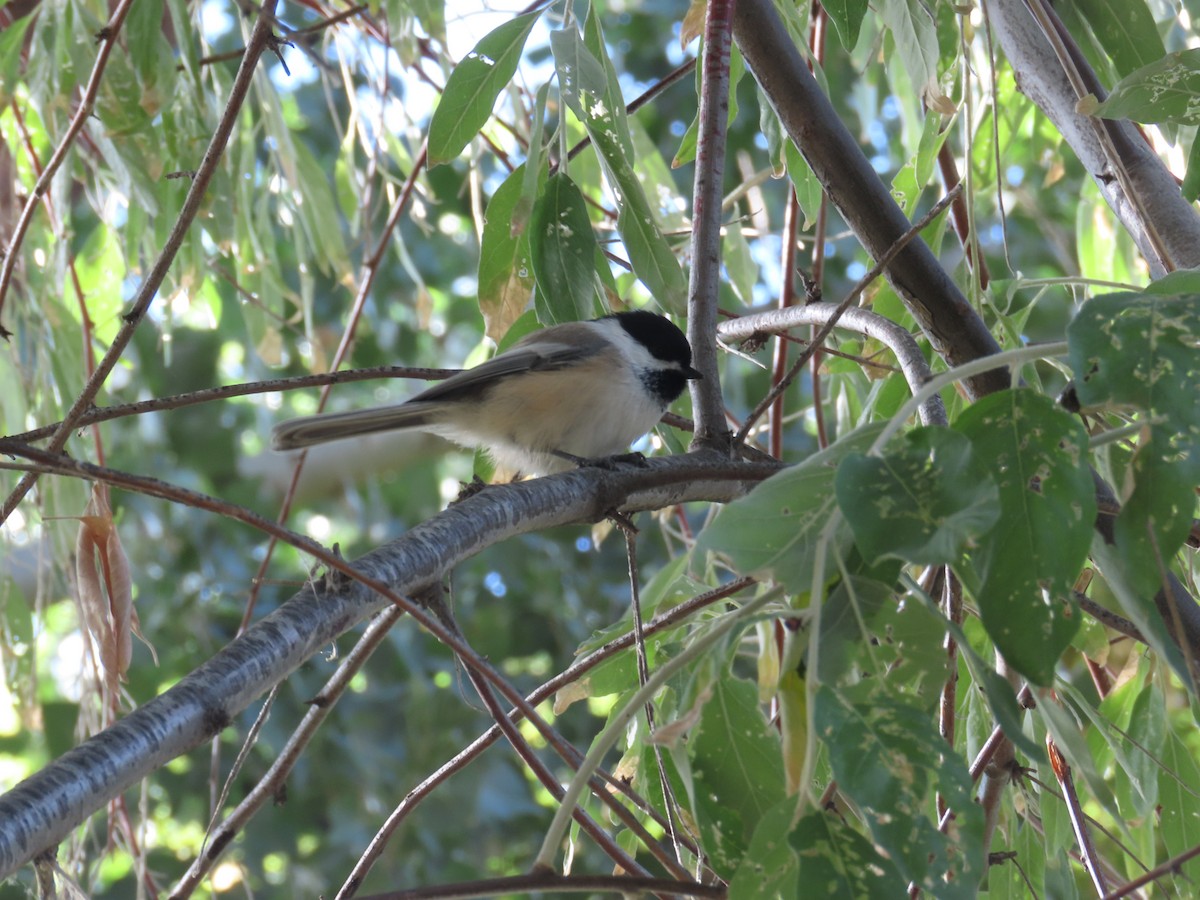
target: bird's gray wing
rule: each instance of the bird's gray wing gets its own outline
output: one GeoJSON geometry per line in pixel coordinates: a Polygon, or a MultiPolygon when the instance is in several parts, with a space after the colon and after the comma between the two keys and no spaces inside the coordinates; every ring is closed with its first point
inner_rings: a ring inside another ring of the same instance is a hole
{"type": "Polygon", "coordinates": [[[520,342],[508,350],[477,366],[458,373],[414,396],[407,402],[412,403],[452,399],[464,393],[474,393],[499,379],[524,372],[553,370],[584,359],[595,354],[601,348],[579,344],[538,341],[535,334],[529,342],[520,342]]]}

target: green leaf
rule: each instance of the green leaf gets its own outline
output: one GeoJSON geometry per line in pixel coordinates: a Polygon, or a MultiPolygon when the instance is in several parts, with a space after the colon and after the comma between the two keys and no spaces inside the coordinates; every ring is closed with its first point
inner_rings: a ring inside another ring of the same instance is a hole
{"type": "Polygon", "coordinates": [[[1144,290],[1144,294],[1176,295],[1193,293],[1200,294],[1200,268],[1192,268],[1190,269],[1178,269],[1149,284],[1144,290]]]}
{"type": "Polygon", "coordinates": [[[494,193],[486,208],[480,250],[478,277],[479,306],[484,317],[486,334],[497,342],[528,305],[535,284],[528,233],[512,235],[514,211],[524,194],[526,167],[520,166],[510,174],[494,193]]]}
{"type": "Polygon", "coordinates": [[[943,95],[938,82],[939,49],[935,22],[926,6],[919,0],[883,0],[880,11],[884,23],[894,36],[896,49],[912,83],[923,99],[933,107],[943,95]]]}
{"type": "Polygon", "coordinates": [[[315,254],[317,261],[323,272],[341,274],[349,270],[349,261],[342,230],[338,225],[340,220],[338,207],[329,175],[305,143],[297,142],[292,145],[295,167],[294,184],[302,200],[294,205],[295,214],[315,254]]]}
{"type": "Polygon", "coordinates": [[[603,67],[604,83],[602,100],[607,108],[613,111],[613,126],[617,133],[617,138],[624,151],[627,158],[634,159],[634,146],[619,80],[616,70],[608,54],[596,3],[590,3],[584,22],[584,44],[593,58],[603,67]]]}
{"type": "Polygon", "coordinates": [[[739,865],[761,820],[785,793],[779,736],[767,723],[759,708],[757,688],[751,682],[727,676],[718,679],[711,686],[712,695],[704,705],[700,722],[692,731],[688,746],[691,758],[696,804],[704,847],[712,857],[718,871],[732,871],[739,865]]]}
{"type": "Polygon", "coordinates": [[[593,56],[573,27],[552,33],[552,44],[564,99],[585,127],[605,167],[607,177],[619,198],[618,230],[622,237],[634,272],[660,304],[669,310],[681,315],[686,307],[687,282],[677,258],[661,232],[635,172],[631,155],[632,147],[623,101],[613,94],[604,66],[593,56]]]}
{"type": "Polygon", "coordinates": [[[833,0],[822,4],[834,26],[843,47],[848,51],[853,51],[858,41],[862,22],[868,10],[868,0],[833,0]]]}
{"type": "MultiPolygon", "coordinates": [[[[1158,803],[1159,762],[1170,730],[1162,691],[1155,679],[1147,679],[1139,690],[1136,678],[1125,686],[1132,701],[1127,721],[1118,722],[1109,706],[1109,697],[1102,702],[1096,729],[1113,748],[1120,770],[1128,775],[1128,780],[1118,780],[1115,785],[1119,801],[1127,804],[1122,811],[1132,819],[1151,815],[1158,803]],[[1118,734],[1108,726],[1109,721],[1124,729],[1124,734],[1118,734]]],[[[1075,699],[1078,707],[1087,709],[1083,695],[1075,699]]]]}
{"type": "MultiPolygon", "coordinates": [[[[698,553],[718,552],[727,557],[739,573],[765,575],[781,581],[791,593],[802,594],[810,590],[819,545],[818,536],[837,506],[834,491],[835,466],[846,454],[867,449],[882,429],[884,423],[872,423],[858,429],[798,465],[769,478],[744,497],[723,507],[699,536],[696,549],[698,553]]],[[[848,528],[840,527],[830,549],[832,555],[847,550],[852,540],[848,528]]],[[[835,573],[831,558],[826,558],[823,566],[828,577],[835,573]]]]}
{"type": "Polygon", "coordinates": [[[1143,123],[1200,124],[1200,49],[1190,49],[1169,54],[1136,70],[1119,81],[1105,101],[1089,111],[1094,115],[1112,119],[1126,118],[1143,123]]]}
{"type": "MultiPolygon", "coordinates": [[[[1159,773],[1160,832],[1166,858],[1178,855],[1200,844],[1200,767],[1197,763],[1194,749],[1185,744],[1177,729],[1168,736],[1162,759],[1163,764],[1159,773]]],[[[1200,858],[1194,857],[1178,869],[1180,883],[1196,883],[1200,878],[1200,858]]],[[[1194,722],[1189,730],[1194,731],[1194,722]]]]}
{"type": "Polygon", "coordinates": [[[869,563],[887,556],[927,566],[959,562],[965,545],[991,528],[1000,516],[999,492],[988,471],[972,458],[972,444],[967,438],[946,428],[918,428],[908,433],[898,448],[894,445],[880,458],[851,453],[839,465],[835,484],[840,508],[851,526],[860,549],[869,563]]]}
{"type": "MultiPolygon", "coordinates": [[[[1032,759],[1039,760],[1043,758],[1043,749],[1027,735],[1022,726],[1024,712],[1016,701],[1014,689],[1007,679],[997,672],[994,663],[984,659],[975,649],[964,627],[949,620],[935,600],[922,592],[917,594],[929,615],[936,617],[944,631],[949,633],[957,643],[959,653],[974,680],[976,688],[981,690],[991,714],[986,729],[990,733],[994,722],[1000,724],[1004,732],[1019,750],[1032,759]]],[[[902,645],[899,650],[901,664],[905,663],[915,653],[902,645]]],[[[918,653],[924,648],[915,642],[911,642],[918,653]]],[[[890,633],[900,633],[896,628],[890,627],[890,633]]],[[[898,612],[895,617],[902,621],[898,612]]]]}
{"type": "Polygon", "coordinates": [[[872,842],[851,827],[839,815],[822,810],[809,813],[797,825],[789,838],[799,857],[799,884],[820,886],[820,892],[813,892],[813,896],[853,898],[857,900],[895,900],[898,885],[904,881],[893,860],[882,854],[872,842]]]}
{"type": "Polygon", "coordinates": [[[1119,293],[1097,297],[1085,304],[1068,328],[1069,355],[1080,403],[1085,409],[1111,405],[1136,408],[1151,415],[1147,434],[1134,454],[1130,474],[1133,485],[1113,526],[1117,552],[1130,574],[1134,589],[1152,595],[1162,583],[1160,565],[1165,565],[1187,537],[1195,505],[1193,489],[1200,480],[1200,405],[1196,401],[1196,386],[1200,381],[1200,350],[1195,339],[1200,330],[1200,294],[1174,295],[1119,293]]]}
{"type": "Polygon", "coordinates": [[[728,900],[773,900],[780,897],[798,897],[798,856],[787,838],[796,809],[795,800],[785,799],[769,810],[757,824],[745,856],[729,883],[728,900]]]}
{"type": "Polygon", "coordinates": [[[739,300],[746,306],[753,305],[753,289],[758,280],[759,268],[753,257],[749,243],[744,234],[740,223],[732,222],[725,226],[722,259],[728,275],[730,284],[739,300]]]}
{"type": "MultiPolygon", "coordinates": [[[[744,60],[736,45],[731,47],[730,60],[728,111],[727,125],[733,124],[739,109],[737,95],[737,87],[746,70],[744,60]]],[[[698,142],[699,113],[697,112],[681,140],[671,164],[674,169],[694,161],[698,142]]],[[[698,96],[701,86],[701,67],[697,65],[695,83],[698,96]]]]}
{"type": "Polygon", "coordinates": [[[974,898],[984,871],[981,810],[973,800],[970,780],[965,765],[931,726],[929,714],[890,693],[881,680],[875,678],[840,692],[826,685],[819,687],[815,700],[814,725],[828,749],[829,762],[840,790],[852,801],[867,824],[873,838],[906,879],[939,898],[974,898]],[[934,790],[939,791],[954,814],[948,835],[939,832],[937,824],[925,813],[934,790]]]}
{"type": "Polygon", "coordinates": [[[1181,190],[1183,198],[1189,203],[1194,203],[1200,196],[1200,134],[1193,137],[1181,190]]]}
{"type": "Polygon", "coordinates": [[[595,296],[593,270],[596,242],[582,193],[567,175],[558,172],[548,180],[545,190],[533,209],[529,236],[534,275],[539,293],[538,317],[545,325],[592,318],[595,311],[595,296]]]}
{"type": "MultiPolygon", "coordinates": [[[[604,102],[608,91],[607,73],[599,61],[588,48],[573,24],[562,29],[551,31],[550,40],[562,99],[583,123],[588,117],[587,107],[589,103],[604,102]]],[[[614,110],[606,104],[604,109],[615,116],[614,110]]],[[[618,99],[619,109],[624,112],[624,103],[618,99]]],[[[627,128],[624,135],[628,138],[627,128]]]]}
{"type": "Polygon", "coordinates": [[[1087,22],[1120,76],[1126,76],[1138,69],[1161,58],[1166,53],[1154,19],[1144,0],[1076,0],[1076,9],[1087,22]]]}
{"type": "Polygon", "coordinates": [[[545,112],[551,84],[545,83],[539,89],[535,97],[533,120],[529,138],[529,148],[524,166],[525,173],[519,198],[515,202],[511,215],[510,231],[513,236],[525,236],[526,231],[535,201],[548,173],[542,162],[546,149],[543,145],[543,135],[545,120],[545,112]]]}
{"type": "Polygon", "coordinates": [[[995,527],[979,539],[979,546],[968,559],[982,580],[976,596],[986,630],[1012,666],[1039,685],[1052,681],[1055,664],[1077,628],[1078,610],[1070,593],[1090,546],[1096,510],[1092,477],[1086,461],[1087,434],[1078,421],[1057,407],[1052,400],[1027,388],[990,394],[965,410],[953,427],[972,441],[978,463],[991,472],[999,489],[1001,516],[995,527]]]}
{"type": "Polygon", "coordinates": [[[430,123],[428,143],[429,166],[434,166],[454,160],[489,118],[497,97],[515,74],[524,45],[532,28],[543,10],[539,10],[518,17],[500,26],[481,39],[474,48],[455,68],[447,81],[441,100],[434,112],[430,123]]]}
{"type": "MultiPolygon", "coordinates": [[[[894,581],[886,583],[870,578],[852,575],[838,580],[826,598],[820,620],[819,653],[817,676],[822,682],[834,683],[849,675],[853,677],[867,668],[874,670],[897,660],[893,658],[884,659],[872,643],[875,639],[890,640],[899,614],[895,600],[894,581]]],[[[897,649],[897,655],[903,655],[905,662],[913,661],[907,650],[913,649],[918,654],[931,647],[936,649],[944,673],[946,656],[940,648],[940,639],[945,630],[940,628],[931,641],[918,643],[914,648],[897,649]]],[[[924,609],[914,606],[903,611],[907,621],[919,616],[927,623],[932,619],[924,609]],[[915,616],[910,612],[917,609],[915,616]]]]}
{"type": "Polygon", "coordinates": [[[12,100],[11,87],[17,80],[15,76],[21,64],[21,51],[27,29],[38,17],[34,15],[26,15],[8,25],[0,34],[0,106],[7,107],[12,100]]]}
{"type": "Polygon", "coordinates": [[[804,215],[803,229],[807,230],[816,222],[823,194],[823,187],[808,163],[790,139],[785,142],[784,150],[787,172],[792,183],[799,206],[804,215]]]}
{"type": "Polygon", "coordinates": [[[1194,402],[1196,378],[1200,378],[1200,356],[1194,339],[1200,328],[1200,294],[1163,296],[1124,292],[1095,297],[1084,305],[1068,327],[1069,359],[1075,374],[1080,403],[1085,407],[1098,407],[1110,404],[1136,407],[1145,411],[1180,417],[1188,442],[1200,441],[1200,411],[1194,402]]]}

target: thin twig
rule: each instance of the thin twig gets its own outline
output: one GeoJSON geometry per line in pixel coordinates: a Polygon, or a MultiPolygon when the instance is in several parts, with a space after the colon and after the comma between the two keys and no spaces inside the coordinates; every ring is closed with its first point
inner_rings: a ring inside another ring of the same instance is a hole
{"type": "Polygon", "coordinates": [[[1107,885],[1090,832],[1086,824],[1082,806],[1075,788],[1071,769],[1052,738],[1048,734],[1046,744],[1051,766],[1062,792],[1084,865],[1098,894],[1102,897],[1107,891],[1107,885]]]}
{"type": "MultiPolygon", "coordinates": [[[[73,426],[79,428],[115,419],[161,411],[179,409],[201,404],[244,396],[379,379],[403,379],[436,380],[447,378],[462,370],[390,366],[374,367],[265,380],[218,387],[131,403],[89,408],[73,426]]],[[[62,425],[61,421],[26,432],[4,436],[15,441],[34,442],[52,436],[62,425]]]]}
{"type": "MultiPolygon", "coordinates": [[[[494,725],[428,776],[407,794],[374,836],[337,895],[335,900],[347,900],[362,882],[397,828],[435,788],[476,759],[502,736],[499,726],[494,725]]],[[[615,639],[576,661],[573,665],[528,695],[526,699],[531,706],[537,705],[567,685],[578,680],[589,671],[634,644],[635,636],[632,631],[615,639]]],[[[677,605],[645,625],[644,634],[648,636],[676,627],[694,614],[753,585],[755,579],[743,577],[677,605]]],[[[645,812],[657,818],[656,812],[631,792],[628,783],[612,779],[610,786],[626,795],[645,812]]],[[[513,722],[521,721],[522,713],[514,708],[507,714],[513,722]]],[[[688,851],[698,855],[700,849],[688,843],[688,851]]]]}
{"type": "Polygon", "coordinates": [[[267,801],[278,797],[288,776],[320,726],[328,716],[347,687],[403,614],[399,607],[389,606],[376,617],[324,686],[310,702],[308,711],[268,769],[233,811],[215,829],[210,827],[206,845],[171,892],[169,900],[178,900],[191,894],[249,820],[267,801]]]}
{"type": "Polygon", "coordinates": [[[560,875],[553,873],[539,872],[523,875],[503,877],[370,895],[361,900],[465,900],[501,896],[515,896],[542,893],[596,893],[635,896],[651,893],[722,900],[726,897],[725,885],[708,885],[690,881],[618,875],[560,875]]]}
{"type": "MultiPolygon", "coordinates": [[[[331,370],[337,370],[348,355],[359,323],[394,232],[414,190],[418,174],[423,169],[427,159],[427,148],[424,144],[390,212],[382,234],[373,251],[364,264],[364,273],[347,319],[347,325],[330,366],[331,370]]],[[[239,629],[239,634],[249,625],[257,600],[259,587],[273,557],[276,542],[273,536],[269,541],[247,599],[239,629]]],[[[298,455],[278,516],[279,521],[285,522],[290,514],[307,456],[307,450],[298,455]]],[[[322,391],[317,408],[318,413],[325,408],[330,392],[328,385],[322,391]]]]}

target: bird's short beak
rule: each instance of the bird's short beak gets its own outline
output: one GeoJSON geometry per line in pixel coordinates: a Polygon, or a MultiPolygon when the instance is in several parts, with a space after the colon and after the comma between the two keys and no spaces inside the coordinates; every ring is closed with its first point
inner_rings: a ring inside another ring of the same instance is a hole
{"type": "Polygon", "coordinates": [[[683,373],[688,380],[702,380],[703,376],[700,372],[689,366],[683,370],[683,373]]]}

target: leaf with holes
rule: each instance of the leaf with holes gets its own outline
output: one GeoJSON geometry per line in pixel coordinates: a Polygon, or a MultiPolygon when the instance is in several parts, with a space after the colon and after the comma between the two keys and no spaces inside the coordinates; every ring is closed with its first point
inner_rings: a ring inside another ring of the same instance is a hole
{"type": "Polygon", "coordinates": [[[1162,569],[1186,539],[1195,508],[1194,488],[1200,481],[1200,405],[1195,401],[1200,375],[1200,294],[1169,295],[1122,293],[1092,298],[1068,326],[1069,358],[1074,371],[1079,402],[1085,408],[1112,406],[1131,407],[1150,416],[1133,458],[1121,511],[1113,525],[1117,551],[1138,591],[1152,594],[1162,583],[1162,569]]]}
{"type": "Polygon", "coordinates": [[[1088,437],[1081,424],[1046,397],[1026,388],[990,394],[965,410],[953,427],[971,440],[977,461],[990,472],[998,487],[1001,515],[996,525],[979,540],[968,561],[981,580],[975,596],[985,628],[1010,664],[1039,685],[1051,682],[1055,664],[1077,629],[1079,612],[1070,592],[1089,550],[1096,511],[1093,482],[1086,458],[1088,437]]]}
{"type": "Polygon", "coordinates": [[[1083,107],[1088,114],[1111,119],[1127,118],[1142,123],[1200,124],[1200,49],[1190,49],[1169,54],[1136,70],[1120,80],[1103,102],[1096,104],[1094,96],[1088,95],[1091,101],[1090,108],[1083,107]]]}
{"type": "MultiPolygon", "coordinates": [[[[885,423],[873,423],[857,430],[799,464],[769,478],[745,496],[725,506],[699,536],[696,552],[714,551],[724,555],[739,573],[765,575],[781,581],[791,593],[802,594],[812,589],[813,571],[818,562],[819,537],[836,507],[834,480],[836,464],[849,453],[866,451],[885,423]]],[[[837,574],[833,556],[848,549],[853,539],[843,522],[838,528],[825,558],[820,560],[827,578],[837,574]]]]}
{"type": "Polygon", "coordinates": [[[800,884],[821,886],[821,895],[827,897],[852,897],[858,900],[893,900],[896,896],[896,887],[903,879],[894,862],[881,852],[868,838],[856,831],[840,816],[825,810],[816,810],[801,819],[789,838],[798,855],[800,884]]]}
{"type": "Polygon", "coordinates": [[[840,509],[850,523],[860,550],[868,561],[892,556],[912,563],[932,565],[957,563],[968,543],[991,528],[1000,517],[999,492],[988,472],[973,458],[971,442],[962,435],[945,428],[919,428],[908,433],[898,447],[894,443],[881,458],[854,453],[841,462],[835,482],[840,509]]]}
{"type": "Polygon", "coordinates": [[[725,675],[712,684],[710,697],[704,705],[699,724],[692,732],[687,746],[691,757],[697,816],[705,848],[717,864],[718,871],[730,871],[740,863],[760,821],[784,794],[784,779],[779,738],[763,717],[758,705],[758,695],[755,684],[725,675]]]}
{"type": "Polygon", "coordinates": [[[973,800],[969,775],[963,762],[930,726],[928,712],[893,694],[881,679],[870,679],[841,691],[824,684],[815,694],[814,727],[827,746],[829,762],[840,791],[854,804],[869,828],[873,840],[907,880],[940,898],[975,898],[984,869],[981,809],[973,800]],[[954,814],[948,833],[942,833],[928,813],[933,793],[938,791],[954,814]]]}

